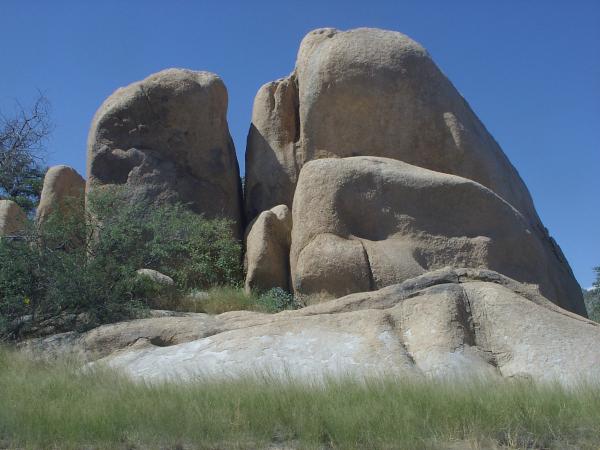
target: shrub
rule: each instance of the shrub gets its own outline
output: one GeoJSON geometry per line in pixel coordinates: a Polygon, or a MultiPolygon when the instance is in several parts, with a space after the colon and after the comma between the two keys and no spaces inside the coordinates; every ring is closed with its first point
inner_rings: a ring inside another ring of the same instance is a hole
{"type": "Polygon", "coordinates": [[[261,294],[258,298],[258,304],[263,307],[266,312],[275,312],[290,309],[297,309],[298,306],[293,295],[278,286],[277,288],[273,288],[261,294]]]}
{"type": "Polygon", "coordinates": [[[176,282],[175,292],[167,295],[181,295],[190,288],[204,289],[223,284],[240,284],[242,275],[240,243],[233,238],[231,223],[222,219],[208,220],[187,210],[181,205],[154,206],[148,203],[129,201],[123,190],[107,190],[88,197],[88,211],[74,210],[75,206],[64,209],[70,214],[55,211],[39,229],[31,225],[21,240],[0,239],[0,337],[8,338],[78,329],[86,329],[100,324],[139,316],[165,293],[161,287],[136,275],[138,268],[150,268],[171,276],[176,282]]]}

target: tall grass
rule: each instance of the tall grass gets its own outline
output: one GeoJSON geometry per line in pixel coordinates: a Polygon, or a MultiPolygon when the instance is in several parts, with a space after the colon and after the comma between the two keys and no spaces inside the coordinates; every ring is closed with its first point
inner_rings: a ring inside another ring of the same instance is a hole
{"type": "Polygon", "coordinates": [[[201,381],[181,385],[171,384],[149,385],[131,382],[113,373],[101,370],[84,373],[68,362],[52,363],[35,362],[10,351],[2,350],[0,354],[0,447],[51,448],[310,448],[363,449],[476,448],[572,448],[597,449],[600,442],[600,389],[584,386],[569,390],[556,386],[543,386],[523,381],[492,384],[476,383],[410,382],[391,379],[360,382],[348,380],[330,381],[320,385],[279,382],[263,378],[229,381],[201,381]]]}

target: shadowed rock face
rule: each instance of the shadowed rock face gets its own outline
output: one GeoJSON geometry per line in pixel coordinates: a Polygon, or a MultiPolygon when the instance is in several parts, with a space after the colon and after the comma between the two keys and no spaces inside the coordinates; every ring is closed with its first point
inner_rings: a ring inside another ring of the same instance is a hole
{"type": "Polygon", "coordinates": [[[44,178],[44,182],[39,204],[36,211],[36,220],[38,224],[43,223],[52,212],[58,209],[65,208],[77,208],[75,202],[83,204],[84,199],[85,181],[73,168],[63,165],[50,167],[47,172],[44,178]]]}
{"type": "Polygon", "coordinates": [[[222,217],[232,220],[235,224],[237,236],[241,236],[241,190],[238,165],[226,118],[227,106],[227,91],[221,79],[216,74],[178,69],[168,69],[116,91],[102,105],[94,117],[88,139],[88,190],[109,186],[127,185],[134,200],[138,198],[156,202],[184,202],[192,210],[209,218],[222,217]]]}
{"type": "Polygon", "coordinates": [[[280,205],[261,213],[248,227],[248,232],[245,240],[246,244],[246,272],[245,287],[247,291],[256,290],[260,291],[278,287],[289,290],[289,258],[292,222],[291,211],[284,205],[280,205]]]}
{"type": "Polygon", "coordinates": [[[366,157],[312,160],[302,170],[294,198],[291,258],[292,285],[297,294],[315,294],[334,297],[356,292],[379,289],[445,266],[483,268],[489,268],[524,283],[538,285],[542,294],[564,308],[585,315],[579,287],[565,261],[557,254],[552,240],[537,229],[515,208],[491,190],[471,180],[426,169],[388,158],[366,157]]]}
{"type": "Polygon", "coordinates": [[[225,378],[262,374],[308,382],[329,376],[356,377],[389,375],[410,378],[427,376],[495,379],[501,377],[526,377],[540,381],[557,381],[567,384],[600,380],[600,326],[560,308],[539,295],[534,289],[491,271],[466,269],[442,269],[375,291],[354,294],[294,311],[286,311],[273,315],[241,311],[212,316],[201,314],[145,319],[102,326],[83,334],[75,332],[27,342],[21,347],[48,357],[74,353],[89,361],[100,361],[125,373],[137,380],[154,381],[193,381],[203,376],[225,378]]]}

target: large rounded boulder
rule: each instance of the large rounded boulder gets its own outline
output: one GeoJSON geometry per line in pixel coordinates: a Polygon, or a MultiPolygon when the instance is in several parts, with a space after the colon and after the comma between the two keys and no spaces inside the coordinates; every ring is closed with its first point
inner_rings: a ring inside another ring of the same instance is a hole
{"type": "Polygon", "coordinates": [[[94,117],[88,139],[88,191],[109,186],[126,186],[131,197],[153,203],[180,202],[187,205],[193,211],[209,218],[220,217],[233,220],[237,236],[241,236],[241,190],[238,165],[226,118],[228,98],[226,87],[220,78],[212,73],[178,69],[168,69],[152,75],[143,80],[119,89],[104,102],[94,117]]]}
{"type": "Polygon", "coordinates": [[[392,159],[376,157],[352,157],[310,161],[302,169],[294,198],[291,255],[291,276],[295,293],[303,295],[318,295],[332,298],[356,292],[376,290],[446,266],[493,270],[526,284],[536,285],[542,294],[563,308],[585,315],[580,289],[568,265],[549,236],[534,228],[523,214],[489,188],[469,179],[426,169],[392,159]]]}
{"type": "Polygon", "coordinates": [[[529,192],[515,169],[464,99],[436,65],[422,46],[401,33],[377,29],[363,28],[345,31],[328,28],[311,31],[301,42],[294,71],[289,77],[268,83],[261,87],[255,98],[246,157],[246,212],[248,220],[278,204],[291,206],[296,183],[301,169],[308,161],[326,157],[378,156],[396,159],[418,166],[471,179],[490,189],[508,202],[533,224],[540,225],[529,192]]]}

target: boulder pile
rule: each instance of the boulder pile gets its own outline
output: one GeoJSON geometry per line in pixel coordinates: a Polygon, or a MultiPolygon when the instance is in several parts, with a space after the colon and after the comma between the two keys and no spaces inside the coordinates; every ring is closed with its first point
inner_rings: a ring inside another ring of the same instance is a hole
{"type": "MultiPolygon", "coordinates": [[[[133,201],[182,202],[195,213],[232,220],[237,238],[245,240],[246,290],[263,291],[280,286],[313,305],[272,315],[239,311],[217,315],[161,312],[159,317],[103,326],[82,334],[74,332],[30,341],[24,347],[52,354],[76,353],[90,363],[101,361],[143,380],[190,379],[200,376],[236,376],[261,371],[304,379],[329,375],[357,375],[526,377],[570,383],[586,377],[600,380],[600,326],[586,319],[581,290],[564,256],[540,220],[524,182],[489,132],[422,46],[399,32],[365,28],[343,31],[328,28],[311,31],[301,42],[294,71],[287,77],[263,85],[256,95],[247,145],[245,186],[243,201],[237,160],[227,124],[227,91],[221,79],[212,73],[170,68],[114,92],[97,111],[89,134],[87,192],[125,186],[133,201]]],[[[48,173],[39,220],[67,193],[81,192],[82,180],[63,166],[48,173]]],[[[20,213],[11,202],[0,202],[0,235],[18,229],[20,213]]]]}

